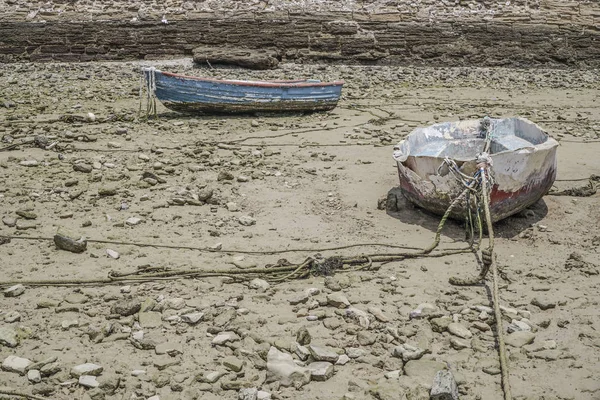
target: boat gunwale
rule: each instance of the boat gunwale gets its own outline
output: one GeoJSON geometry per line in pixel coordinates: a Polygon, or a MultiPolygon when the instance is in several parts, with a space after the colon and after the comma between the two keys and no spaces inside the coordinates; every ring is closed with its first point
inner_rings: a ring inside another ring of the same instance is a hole
{"type": "Polygon", "coordinates": [[[342,80],[338,80],[330,82],[321,82],[317,83],[313,82],[308,82],[305,80],[260,81],[230,80],[225,80],[213,78],[206,78],[190,76],[155,70],[156,73],[160,73],[166,76],[175,78],[193,80],[197,81],[227,84],[241,86],[261,87],[280,88],[312,87],[337,86],[342,86],[345,82],[342,80]]]}

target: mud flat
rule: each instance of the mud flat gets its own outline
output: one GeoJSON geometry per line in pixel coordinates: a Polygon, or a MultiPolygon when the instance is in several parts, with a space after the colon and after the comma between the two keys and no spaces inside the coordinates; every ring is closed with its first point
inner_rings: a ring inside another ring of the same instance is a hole
{"type": "MultiPolygon", "coordinates": [[[[145,63],[174,72],[235,78],[343,78],[347,82],[340,105],[330,113],[277,116],[184,116],[158,107],[158,120],[138,120],[140,62],[22,63],[0,65],[0,237],[12,237],[0,245],[2,280],[62,279],[105,279],[110,271],[125,272],[143,268],[245,268],[277,263],[282,257],[294,263],[317,253],[327,256],[396,251],[373,243],[423,248],[431,242],[439,218],[408,205],[394,194],[398,179],[392,158],[393,146],[415,127],[445,120],[520,115],[538,123],[560,141],[557,189],[585,186],[590,174],[600,175],[600,136],[599,78],[597,70],[528,70],[493,68],[426,68],[281,64],[279,69],[259,73],[232,69],[194,69],[190,59],[145,63]],[[85,251],[77,253],[57,249],[52,238],[60,227],[88,239],[85,251]],[[280,254],[239,254],[232,251],[287,251],[280,254]],[[379,200],[390,197],[388,211],[378,209],[379,200]],[[334,250],[323,249],[357,244],[365,246],[334,250]]],[[[0,297],[0,383],[13,389],[54,399],[216,399],[261,398],[286,399],[428,399],[435,372],[446,367],[453,373],[462,399],[502,399],[488,286],[452,287],[447,278],[476,274],[477,262],[470,253],[448,257],[387,263],[377,270],[315,277],[281,284],[233,283],[229,278],[181,279],[122,285],[13,288],[0,297]],[[284,375],[291,356],[300,363],[293,378],[284,375]],[[409,318],[419,308],[424,318],[409,318]]],[[[496,224],[496,248],[502,273],[501,296],[508,330],[512,392],[517,399],[597,399],[600,393],[597,371],[600,350],[598,194],[589,197],[547,196],[526,212],[496,224]]],[[[442,248],[461,246],[465,236],[462,223],[451,222],[443,233],[442,248]]]]}

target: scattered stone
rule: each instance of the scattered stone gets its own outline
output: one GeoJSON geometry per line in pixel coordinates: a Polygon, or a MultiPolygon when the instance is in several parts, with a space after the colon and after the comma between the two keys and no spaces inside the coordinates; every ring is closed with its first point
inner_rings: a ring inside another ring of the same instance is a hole
{"type": "Polygon", "coordinates": [[[245,362],[235,357],[226,357],[222,362],[223,366],[227,367],[226,368],[235,372],[240,372],[245,364],[245,362]]]}
{"type": "Polygon", "coordinates": [[[213,371],[197,377],[197,380],[207,383],[208,383],[212,384],[216,382],[223,376],[227,374],[225,371],[213,371]]]}
{"type": "Polygon", "coordinates": [[[238,341],[241,339],[240,338],[236,333],[232,332],[223,332],[214,337],[212,341],[212,345],[224,345],[225,343],[238,341]]]}
{"type": "Polygon", "coordinates": [[[91,173],[93,169],[92,165],[85,163],[76,163],[78,164],[73,164],[73,170],[79,172],[87,173],[91,173]]]}
{"type": "Polygon", "coordinates": [[[238,400],[257,400],[258,398],[258,389],[256,388],[242,388],[238,393],[238,400]]]}
{"type": "Polygon", "coordinates": [[[373,315],[378,321],[386,323],[390,321],[390,319],[385,315],[381,309],[374,307],[369,307],[367,311],[373,315]]]}
{"type": "Polygon", "coordinates": [[[311,371],[307,368],[299,366],[295,363],[291,355],[281,352],[276,347],[271,346],[267,355],[267,365],[268,377],[271,381],[278,380],[282,386],[291,386],[300,387],[309,383],[311,376],[311,371]]]}
{"type": "Polygon", "coordinates": [[[16,214],[24,219],[33,220],[37,219],[37,214],[31,211],[21,210],[17,211],[16,210],[16,214]]]}
{"type": "Polygon", "coordinates": [[[450,371],[446,370],[439,370],[435,376],[430,394],[430,400],[459,400],[458,387],[453,375],[450,371]]]}
{"type": "Polygon", "coordinates": [[[455,322],[448,324],[448,332],[454,335],[464,339],[468,339],[472,338],[472,334],[468,328],[459,323],[453,323],[455,322]]]}
{"type": "Polygon", "coordinates": [[[427,303],[423,303],[418,305],[416,309],[415,309],[409,313],[409,317],[410,319],[414,319],[425,318],[429,316],[434,315],[438,312],[438,308],[434,305],[427,303]]]}
{"type": "Polygon", "coordinates": [[[29,381],[35,384],[41,382],[41,374],[39,370],[34,369],[30,369],[27,373],[27,377],[29,381]]]}
{"type": "Polygon", "coordinates": [[[365,349],[351,347],[345,349],[346,354],[350,359],[354,359],[359,358],[365,355],[366,353],[365,349]]]}
{"type": "Polygon", "coordinates": [[[19,344],[17,333],[13,328],[6,326],[0,326],[0,345],[13,348],[19,344]]]}
{"type": "Polygon", "coordinates": [[[334,292],[334,293],[327,295],[327,301],[330,306],[338,308],[345,308],[350,307],[351,304],[344,294],[340,292],[334,292]]]}
{"type": "Polygon", "coordinates": [[[9,227],[15,227],[17,223],[17,219],[13,218],[14,217],[4,216],[2,220],[4,224],[5,225],[9,227]]]}
{"type": "Polygon", "coordinates": [[[201,321],[204,315],[204,313],[200,312],[196,312],[194,313],[190,313],[182,315],[181,316],[181,320],[191,325],[194,325],[201,321]]]}
{"type": "Polygon", "coordinates": [[[431,327],[434,332],[441,333],[445,332],[448,328],[449,324],[452,323],[452,319],[448,318],[442,318],[433,318],[429,321],[431,325],[431,327]]]}
{"type": "Polygon", "coordinates": [[[140,218],[134,217],[130,217],[124,222],[128,225],[131,226],[135,226],[141,223],[142,219],[140,218]]]}
{"type": "Polygon", "coordinates": [[[309,345],[311,341],[311,336],[307,328],[306,327],[302,327],[297,331],[296,336],[296,342],[303,346],[309,345]]]}
{"type": "Polygon", "coordinates": [[[249,287],[252,289],[258,290],[260,292],[264,292],[270,288],[270,284],[266,281],[262,279],[256,278],[249,282],[249,287]]]}
{"type": "Polygon", "coordinates": [[[453,349],[457,350],[461,350],[467,348],[471,347],[470,346],[468,343],[462,340],[455,337],[451,337],[450,340],[450,344],[453,349]]]}
{"type": "Polygon", "coordinates": [[[228,180],[226,181],[232,180],[234,179],[234,175],[231,172],[227,171],[221,171],[218,173],[217,180],[218,181],[223,181],[228,180]]]}
{"type": "Polygon", "coordinates": [[[8,288],[3,291],[5,297],[17,297],[24,293],[25,292],[25,288],[22,284],[18,284],[8,288]]]}
{"type": "Polygon", "coordinates": [[[81,253],[85,251],[87,247],[87,241],[82,237],[66,230],[65,228],[60,228],[54,236],[54,242],[57,248],[71,252],[76,253],[81,253]]]}
{"type": "Polygon", "coordinates": [[[21,320],[21,315],[19,312],[15,311],[11,311],[4,315],[4,320],[6,323],[10,323],[17,322],[21,320]]]}
{"type": "Polygon", "coordinates": [[[154,360],[153,365],[160,371],[161,371],[169,367],[177,365],[181,363],[181,359],[175,358],[168,356],[161,356],[161,357],[154,360]]]}
{"type": "Polygon", "coordinates": [[[24,160],[19,163],[21,166],[30,167],[35,167],[39,165],[39,162],[36,160],[24,160]]]}
{"type": "Polygon", "coordinates": [[[104,197],[115,196],[117,193],[117,188],[115,187],[100,187],[98,190],[98,195],[102,197],[104,197]]]}
{"type": "Polygon", "coordinates": [[[78,381],[80,385],[89,388],[95,388],[99,386],[99,382],[97,381],[96,376],[88,375],[83,375],[81,376],[80,376],[78,381]]]}
{"type": "Polygon", "coordinates": [[[206,46],[202,46],[193,49],[193,56],[194,62],[204,66],[208,63],[211,65],[232,65],[252,69],[262,70],[274,68],[279,64],[276,50],[260,49],[249,49],[237,47],[223,46],[218,47],[206,46]]]}
{"type": "Polygon", "coordinates": [[[359,331],[357,335],[357,339],[358,343],[362,346],[369,346],[375,343],[377,339],[377,335],[370,331],[362,330],[360,331],[359,331]]]}
{"type": "Polygon", "coordinates": [[[510,346],[518,348],[533,342],[535,338],[535,334],[529,331],[517,331],[505,336],[505,343],[510,346]]]}
{"type": "Polygon", "coordinates": [[[106,249],[106,252],[109,257],[114,259],[118,259],[120,258],[120,254],[118,252],[111,249],[106,249]]]}
{"type": "Polygon", "coordinates": [[[540,308],[542,310],[546,310],[551,309],[556,307],[556,301],[548,297],[536,297],[531,300],[531,304],[536,306],[540,308]]]}
{"type": "Polygon", "coordinates": [[[164,342],[155,346],[155,352],[157,355],[161,355],[166,354],[172,357],[183,354],[183,350],[181,345],[177,343],[168,342],[164,342]]]}
{"type": "Polygon", "coordinates": [[[324,361],[332,363],[336,363],[339,357],[339,355],[331,349],[312,344],[308,346],[308,347],[311,354],[316,361],[324,361]]]}
{"type": "Polygon", "coordinates": [[[117,314],[123,316],[129,316],[134,314],[140,311],[141,306],[141,302],[136,299],[131,300],[122,300],[115,302],[111,308],[111,314],[117,314]]]}
{"type": "Polygon", "coordinates": [[[431,352],[428,350],[419,348],[406,343],[395,347],[392,354],[396,357],[402,358],[404,362],[412,360],[417,360],[421,358],[425,354],[431,352]]]}
{"type": "Polygon", "coordinates": [[[79,365],[72,367],[70,372],[71,376],[75,377],[79,377],[85,375],[95,376],[99,376],[103,371],[103,367],[92,363],[87,363],[79,365]]]}
{"type": "Polygon", "coordinates": [[[25,358],[17,357],[19,356],[10,355],[3,361],[2,366],[2,370],[10,372],[14,372],[19,374],[24,375],[27,369],[33,362],[25,358]]]}
{"type": "Polygon", "coordinates": [[[339,365],[343,365],[347,364],[350,360],[350,358],[348,355],[344,354],[342,355],[340,355],[336,363],[334,364],[339,365]]]}
{"type": "Polygon", "coordinates": [[[334,367],[332,363],[328,362],[314,362],[308,365],[308,369],[310,370],[312,380],[317,381],[325,381],[332,377],[334,373],[334,367]]]}
{"type": "Polygon", "coordinates": [[[238,221],[241,225],[246,226],[251,226],[256,224],[256,219],[253,218],[249,216],[240,216],[238,219],[238,221]]]}

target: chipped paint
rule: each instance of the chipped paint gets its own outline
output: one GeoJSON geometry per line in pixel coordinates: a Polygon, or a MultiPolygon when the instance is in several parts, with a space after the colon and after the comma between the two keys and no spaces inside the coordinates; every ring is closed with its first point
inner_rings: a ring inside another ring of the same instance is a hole
{"type": "MultiPolygon", "coordinates": [[[[444,123],[416,129],[404,140],[397,145],[394,157],[397,163],[401,189],[407,198],[421,207],[438,214],[443,214],[453,199],[465,188],[447,169],[438,171],[446,156],[456,161],[461,172],[469,176],[473,175],[477,169],[475,158],[482,151],[485,142],[481,136],[478,119],[454,123],[444,123]]],[[[549,191],[556,177],[556,151],[558,143],[532,122],[522,118],[510,118],[506,119],[492,119],[492,132],[491,155],[495,182],[490,196],[492,219],[498,221],[524,209],[536,202],[549,191]]],[[[467,204],[461,204],[452,215],[455,218],[464,218],[467,204]]]]}

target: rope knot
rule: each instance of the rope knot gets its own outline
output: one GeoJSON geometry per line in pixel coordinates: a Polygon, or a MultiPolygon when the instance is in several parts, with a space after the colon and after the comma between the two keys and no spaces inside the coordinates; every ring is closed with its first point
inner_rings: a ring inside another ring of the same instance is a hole
{"type": "Polygon", "coordinates": [[[492,265],[493,259],[493,248],[489,247],[488,248],[481,251],[482,255],[482,261],[484,265],[484,266],[488,267],[492,265]]]}

